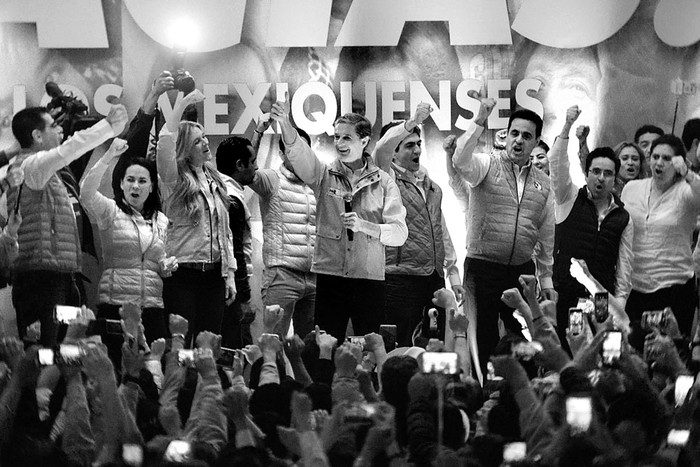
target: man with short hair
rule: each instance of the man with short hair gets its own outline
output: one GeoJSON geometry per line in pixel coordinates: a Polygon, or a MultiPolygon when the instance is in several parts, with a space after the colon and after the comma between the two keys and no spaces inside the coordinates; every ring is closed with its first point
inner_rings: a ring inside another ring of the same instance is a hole
{"type": "Polygon", "coordinates": [[[244,190],[254,179],[257,168],[256,161],[257,157],[249,140],[243,137],[233,136],[227,138],[220,143],[216,152],[216,165],[227,187],[230,202],[229,211],[229,222],[232,233],[232,239],[237,266],[235,277],[237,293],[233,303],[226,306],[222,323],[222,345],[231,348],[240,348],[253,343],[250,327],[255,318],[255,313],[250,306],[251,291],[249,278],[252,274],[252,238],[250,224],[250,214],[245,203],[244,190]]]}
{"type": "Polygon", "coordinates": [[[649,162],[652,143],[659,137],[664,135],[664,131],[660,128],[654,125],[646,124],[636,130],[634,137],[634,142],[643,150],[646,161],[646,168],[648,172],[645,176],[647,177],[651,176],[650,168],[650,164],[649,162]]]}
{"type": "Polygon", "coordinates": [[[44,107],[34,107],[21,110],[13,117],[12,130],[22,149],[10,167],[21,166],[24,172],[24,183],[17,188],[13,187],[8,192],[8,209],[18,210],[23,219],[18,232],[19,254],[13,265],[13,302],[17,315],[17,324],[20,337],[25,335],[27,326],[38,319],[41,323],[41,344],[47,347],[56,343],[58,328],[53,319],[54,305],[81,305],[80,297],[76,297],[76,276],[81,270],[81,248],[76,216],[69,191],[57,172],[92,149],[122,132],[127,122],[126,109],[121,105],[112,106],[107,117],[90,128],[76,133],[64,142],[62,129],[44,107]]]}
{"type": "Polygon", "coordinates": [[[506,329],[521,335],[522,325],[513,317],[512,310],[501,301],[503,291],[515,287],[520,288],[519,277],[523,274],[538,274],[540,285],[545,298],[556,301],[556,294],[552,285],[552,252],[554,240],[554,208],[549,179],[546,174],[531,163],[530,154],[539,142],[542,129],[542,119],[530,110],[515,110],[509,119],[505,153],[499,154],[472,154],[487,118],[496,103],[491,99],[482,99],[479,112],[475,120],[469,123],[464,133],[458,140],[453,162],[455,167],[471,188],[469,204],[470,221],[469,225],[467,255],[465,262],[465,286],[475,297],[477,320],[476,337],[482,373],[486,373],[486,364],[499,339],[498,319],[499,315],[506,329]],[[537,264],[532,261],[533,255],[537,264]]]}
{"type": "Polygon", "coordinates": [[[570,274],[571,258],[585,260],[592,275],[611,295],[621,301],[622,309],[631,290],[633,225],[624,205],[613,192],[615,178],[621,163],[611,148],[603,147],[595,149],[587,155],[585,166],[586,185],[579,189],[572,182],[569,170],[569,159],[567,152],[569,133],[580,112],[578,106],[572,106],[567,111],[564,125],[549,154],[552,189],[554,193],[556,229],[555,234],[554,285],[559,295],[557,306],[557,326],[562,346],[568,351],[566,336],[569,308],[576,306],[578,298],[587,297],[589,292],[570,274]]]}
{"type": "MultiPolygon", "coordinates": [[[[445,287],[445,268],[452,288],[461,301],[464,292],[456,264],[457,258],[441,209],[442,190],[429,176],[420,163],[422,139],[419,125],[428,117],[431,110],[428,104],[420,102],[411,120],[384,125],[372,156],[376,164],[394,179],[401,193],[402,202],[407,212],[406,218],[408,237],[404,245],[397,247],[386,247],[386,289],[385,304],[386,324],[397,324],[397,345],[402,346],[412,346],[411,336],[418,323],[423,322],[423,337],[429,338],[428,329],[429,325],[428,310],[433,307],[433,293],[445,287]]],[[[438,318],[438,335],[444,340],[445,310],[440,308],[438,318]]]]}
{"type": "MultiPolygon", "coordinates": [[[[315,236],[316,199],[312,189],[299,179],[286,156],[287,149],[280,137],[279,146],[283,163],[276,169],[258,169],[250,188],[259,195],[261,215],[263,224],[263,248],[262,253],[264,268],[262,283],[262,298],[264,306],[279,305],[283,311],[282,317],[276,326],[274,332],[284,337],[288,332],[293,318],[295,333],[303,337],[314,329],[314,314],[316,298],[316,274],[311,271],[314,254],[315,236]]],[[[260,120],[256,128],[253,145],[270,124],[269,120],[260,120]]],[[[311,147],[311,141],[307,133],[297,128],[297,132],[311,147]]]]}

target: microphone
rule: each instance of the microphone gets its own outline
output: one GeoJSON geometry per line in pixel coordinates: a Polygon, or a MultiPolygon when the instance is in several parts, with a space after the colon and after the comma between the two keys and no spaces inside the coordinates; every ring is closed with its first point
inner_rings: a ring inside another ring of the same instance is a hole
{"type": "Polygon", "coordinates": [[[54,82],[47,82],[45,85],[45,90],[48,95],[53,98],[55,98],[63,96],[63,92],[58,85],[54,82]]]}
{"type": "MultiPolygon", "coordinates": [[[[349,213],[352,212],[352,206],[351,204],[352,200],[352,196],[350,195],[346,195],[343,197],[344,203],[344,205],[345,213],[349,213]]],[[[347,236],[349,241],[353,241],[354,237],[354,232],[350,229],[346,229],[347,231],[347,236]]]]}

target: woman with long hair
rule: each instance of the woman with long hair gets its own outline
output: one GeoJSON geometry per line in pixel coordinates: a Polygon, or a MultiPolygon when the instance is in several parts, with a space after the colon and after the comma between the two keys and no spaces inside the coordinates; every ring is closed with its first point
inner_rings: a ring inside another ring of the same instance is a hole
{"type": "Polygon", "coordinates": [[[639,146],[632,142],[623,141],[614,147],[613,149],[617,157],[620,161],[620,168],[616,177],[615,185],[613,191],[616,195],[620,196],[625,185],[630,181],[645,178],[645,173],[647,173],[646,162],[643,151],[639,146]]]}
{"type": "Polygon", "coordinates": [[[161,131],[158,143],[157,165],[163,186],[163,195],[165,211],[170,220],[166,248],[168,252],[176,257],[179,265],[178,270],[164,282],[164,300],[167,314],[177,314],[186,318],[191,326],[186,340],[204,330],[220,334],[225,304],[234,300],[236,291],[234,277],[236,266],[233,251],[231,230],[229,224],[227,191],[221,176],[212,163],[212,155],[202,126],[198,123],[180,120],[186,107],[202,100],[204,96],[196,89],[177,103],[168,122],[161,131]]]}
{"type": "Polygon", "coordinates": [[[165,317],[162,295],[163,287],[162,277],[169,274],[178,267],[174,258],[166,258],[165,246],[168,220],[161,210],[157,173],[153,163],[142,158],[135,158],[118,168],[116,175],[120,182],[114,193],[114,199],[108,198],[98,191],[100,183],[112,160],[119,157],[127,148],[126,141],[115,139],[109,149],[84,177],[81,186],[80,202],[99,229],[102,247],[103,269],[99,285],[98,317],[109,319],[119,319],[119,308],[126,303],[135,303],[143,309],[142,320],[148,342],[167,337],[168,326],[165,317]]]}
{"type": "Polygon", "coordinates": [[[643,311],[661,310],[670,306],[677,319],[681,332],[688,335],[692,324],[696,302],[694,268],[691,249],[693,232],[700,209],[700,176],[688,170],[685,159],[685,148],[681,140],[674,135],[666,134],[652,142],[650,158],[651,178],[629,181],[624,189],[621,198],[633,221],[634,227],[632,289],[626,308],[631,321],[640,320],[643,311]]]}

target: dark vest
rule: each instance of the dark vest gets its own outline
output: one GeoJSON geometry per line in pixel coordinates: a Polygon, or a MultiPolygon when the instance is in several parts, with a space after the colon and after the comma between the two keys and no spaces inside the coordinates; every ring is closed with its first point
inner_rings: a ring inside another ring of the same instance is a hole
{"type": "Polygon", "coordinates": [[[426,174],[425,178],[426,194],[425,202],[418,188],[405,175],[398,170],[394,170],[396,182],[401,194],[402,202],[406,210],[406,222],[408,229],[408,237],[404,245],[400,247],[385,247],[386,257],[386,274],[430,275],[435,270],[442,278],[444,275],[444,265],[445,253],[443,239],[441,202],[442,198],[441,189],[426,174]]]}
{"type": "Polygon", "coordinates": [[[585,260],[592,274],[611,294],[615,293],[615,277],[621,238],[630,218],[621,201],[615,195],[614,200],[618,207],[607,214],[599,228],[597,213],[594,203],[588,198],[586,187],[582,187],[579,191],[571,211],[567,218],[561,223],[556,225],[555,236],[553,281],[556,289],[578,289],[583,287],[570,274],[570,259],[575,258],[585,260]]]}

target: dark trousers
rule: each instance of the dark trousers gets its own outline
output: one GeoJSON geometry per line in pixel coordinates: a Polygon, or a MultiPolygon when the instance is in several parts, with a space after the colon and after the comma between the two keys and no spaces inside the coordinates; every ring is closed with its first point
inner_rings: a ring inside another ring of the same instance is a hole
{"type": "Polygon", "coordinates": [[[345,336],[348,320],[352,320],[353,328],[356,335],[362,335],[373,332],[378,332],[384,316],[383,312],[385,289],[385,281],[348,278],[322,274],[317,274],[317,286],[315,310],[315,324],[337,339],[341,343],[345,340],[345,336]]]}
{"type": "Polygon", "coordinates": [[[477,311],[477,326],[476,330],[480,364],[483,374],[487,374],[487,363],[492,353],[499,341],[498,318],[502,320],[505,328],[509,331],[522,336],[522,326],[513,316],[513,310],[501,301],[503,291],[515,287],[522,291],[518,279],[521,274],[534,274],[535,267],[532,261],[516,266],[509,266],[472,258],[466,258],[465,262],[466,280],[474,282],[474,286],[477,311]]]}
{"type": "Polygon", "coordinates": [[[640,321],[643,311],[663,310],[666,306],[671,308],[678,322],[679,328],[683,335],[689,336],[691,331],[697,299],[697,295],[695,289],[695,277],[683,284],[679,284],[650,293],[644,293],[632,290],[626,304],[626,311],[631,321],[640,321]]]}
{"type": "Polygon", "coordinates": [[[81,306],[84,302],[84,295],[81,291],[82,284],[78,284],[75,274],[50,271],[32,271],[15,273],[12,279],[12,299],[16,312],[18,331],[20,338],[26,336],[26,327],[39,319],[41,324],[41,334],[40,345],[45,346],[52,346],[56,344],[59,336],[59,324],[55,322],[53,318],[55,305],[62,305],[81,306]]]}
{"type": "Polygon", "coordinates": [[[235,349],[241,349],[247,345],[255,343],[253,341],[250,327],[255,318],[255,314],[251,311],[250,304],[244,304],[236,299],[230,306],[226,304],[222,322],[222,346],[235,349]]]}
{"type": "Polygon", "coordinates": [[[226,286],[220,268],[205,272],[181,267],[168,278],[164,278],[163,298],[165,307],[166,317],[172,314],[179,314],[189,321],[189,331],[185,340],[188,344],[191,339],[195,339],[199,332],[206,330],[219,334],[221,333],[222,319],[224,314],[226,286]]]}
{"type": "Polygon", "coordinates": [[[397,346],[412,346],[412,334],[418,323],[423,322],[423,335],[428,337],[429,319],[424,320],[430,308],[438,308],[438,336],[444,340],[445,310],[433,305],[432,300],[434,292],[445,286],[444,278],[440,277],[436,270],[431,275],[425,276],[397,274],[386,274],[385,319],[384,324],[395,324],[397,328],[397,346]]]}
{"type": "MultiPolygon", "coordinates": [[[[146,341],[149,345],[156,339],[169,337],[169,331],[164,309],[160,308],[144,308],[142,312],[142,322],[146,341]]],[[[121,370],[121,347],[124,341],[122,335],[110,334],[106,333],[106,327],[99,325],[96,330],[102,338],[102,342],[107,346],[109,356],[116,368],[121,370]]],[[[102,303],[97,305],[97,319],[121,320],[119,311],[122,306],[102,303]]]]}

